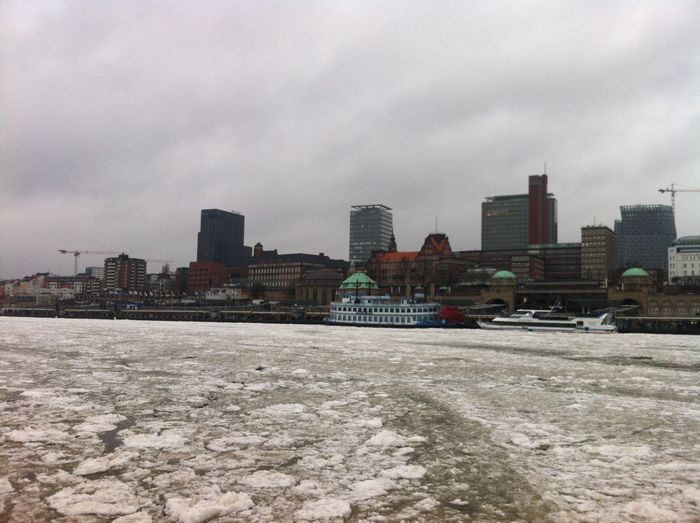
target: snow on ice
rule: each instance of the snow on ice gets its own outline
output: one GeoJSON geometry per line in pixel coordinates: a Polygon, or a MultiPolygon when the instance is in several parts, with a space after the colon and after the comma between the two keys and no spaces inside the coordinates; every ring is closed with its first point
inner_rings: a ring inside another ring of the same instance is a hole
{"type": "Polygon", "coordinates": [[[322,521],[390,521],[457,522],[465,521],[644,522],[700,521],[700,347],[696,338],[681,336],[615,335],[599,336],[448,330],[413,331],[310,326],[0,318],[0,520],[10,523],[49,520],[127,523],[225,521],[262,522],[322,521]]]}

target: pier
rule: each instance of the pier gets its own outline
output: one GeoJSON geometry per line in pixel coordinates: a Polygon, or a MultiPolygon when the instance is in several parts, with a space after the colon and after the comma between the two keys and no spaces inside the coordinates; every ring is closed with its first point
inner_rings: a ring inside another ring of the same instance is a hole
{"type": "MultiPolygon", "coordinates": [[[[170,321],[249,323],[321,324],[329,312],[323,307],[300,307],[276,305],[275,306],[226,308],[205,307],[193,308],[146,308],[138,309],[126,308],[114,310],[114,308],[36,308],[14,307],[0,309],[0,316],[84,319],[170,321]]],[[[619,333],[640,333],[700,335],[700,317],[620,316],[615,319],[619,333]]],[[[493,319],[495,314],[471,314],[467,312],[464,316],[466,328],[477,328],[476,321],[493,319]]]]}

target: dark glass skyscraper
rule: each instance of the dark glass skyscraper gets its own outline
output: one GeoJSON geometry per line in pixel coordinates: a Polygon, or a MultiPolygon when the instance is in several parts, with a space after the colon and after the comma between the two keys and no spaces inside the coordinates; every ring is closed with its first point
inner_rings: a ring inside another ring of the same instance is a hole
{"type": "Polygon", "coordinates": [[[244,246],[244,235],[245,219],[242,214],[215,209],[203,209],[201,213],[201,223],[197,246],[197,262],[210,261],[221,263],[229,267],[244,264],[251,251],[250,247],[244,246]]]}
{"type": "Polygon", "coordinates": [[[373,250],[389,250],[393,237],[393,217],[390,208],[384,205],[379,204],[375,205],[360,205],[352,206],[350,217],[349,256],[350,262],[361,263],[367,262],[373,250]]]}
{"type": "Polygon", "coordinates": [[[547,192],[547,175],[534,175],[529,177],[529,189],[528,194],[521,194],[487,197],[486,201],[482,203],[482,250],[492,250],[525,249],[528,245],[551,244],[557,243],[557,202],[553,195],[547,192]]]}
{"type": "Polygon", "coordinates": [[[666,274],[668,261],[668,248],[676,238],[675,222],[672,207],[667,205],[633,205],[620,207],[621,219],[615,221],[615,231],[618,243],[618,268],[625,269],[632,267],[661,270],[666,274]]]}
{"type": "Polygon", "coordinates": [[[547,174],[541,175],[533,175],[529,176],[528,208],[528,244],[547,244],[557,242],[550,238],[550,234],[551,224],[549,218],[548,194],[547,189],[547,174]]]}

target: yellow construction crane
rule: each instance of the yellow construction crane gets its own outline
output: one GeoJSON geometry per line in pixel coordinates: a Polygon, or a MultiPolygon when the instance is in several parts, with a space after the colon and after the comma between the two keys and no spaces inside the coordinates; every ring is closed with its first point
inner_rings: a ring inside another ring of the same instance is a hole
{"type": "Polygon", "coordinates": [[[81,254],[120,254],[119,252],[111,251],[104,251],[82,250],[77,250],[57,249],[62,254],[72,254],[74,257],[74,275],[78,275],[78,260],[81,254]]]}
{"type": "MultiPolygon", "coordinates": [[[[123,252],[111,251],[78,250],[57,249],[62,254],[73,254],[74,258],[74,275],[78,275],[78,259],[81,254],[107,254],[116,255],[123,254],[123,252]]],[[[149,259],[143,260],[147,262],[162,263],[170,263],[174,260],[149,259]]]]}
{"type": "Polygon", "coordinates": [[[700,192],[700,188],[676,188],[672,182],[670,188],[661,188],[657,190],[661,193],[669,192],[671,193],[672,207],[673,213],[675,218],[675,194],[678,192],[700,192]]]}

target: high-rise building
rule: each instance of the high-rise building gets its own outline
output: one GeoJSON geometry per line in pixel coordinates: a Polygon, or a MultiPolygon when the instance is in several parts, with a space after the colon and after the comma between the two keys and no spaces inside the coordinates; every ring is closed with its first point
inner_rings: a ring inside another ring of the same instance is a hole
{"type": "Polygon", "coordinates": [[[104,275],[104,289],[107,291],[119,290],[124,291],[143,291],[145,285],[147,264],[144,259],[131,258],[126,254],[122,254],[117,257],[105,258],[104,275]]]}
{"type": "Polygon", "coordinates": [[[607,226],[600,225],[596,226],[586,226],[581,228],[581,279],[586,280],[594,280],[603,281],[613,276],[617,265],[617,238],[615,233],[607,226]]]}
{"type": "Polygon", "coordinates": [[[529,194],[522,194],[487,197],[485,202],[482,202],[482,250],[489,251],[493,250],[524,249],[531,244],[551,244],[557,242],[557,202],[553,195],[547,192],[547,175],[535,175],[529,177],[529,194]]]}
{"type": "Polygon", "coordinates": [[[251,255],[251,248],[244,245],[244,238],[245,218],[241,213],[229,212],[217,209],[203,209],[201,213],[201,223],[197,246],[197,262],[214,262],[221,263],[228,267],[242,265],[251,255]]]}
{"type": "Polygon", "coordinates": [[[665,205],[631,205],[620,207],[621,213],[621,219],[615,221],[615,230],[618,242],[618,268],[623,269],[634,267],[640,267],[645,269],[660,270],[666,273],[668,268],[668,248],[676,238],[676,230],[672,206],[665,205]]]}
{"type": "Polygon", "coordinates": [[[487,197],[485,202],[482,202],[482,243],[481,247],[482,251],[513,249],[523,249],[527,247],[528,241],[528,194],[508,195],[487,197]]]}
{"type": "Polygon", "coordinates": [[[373,251],[381,250],[388,251],[392,245],[394,236],[393,231],[393,220],[391,209],[384,205],[376,204],[374,205],[360,205],[352,206],[350,214],[349,255],[350,262],[363,263],[368,261],[373,251]]]}
{"type": "Polygon", "coordinates": [[[528,208],[528,244],[548,244],[557,242],[556,201],[547,191],[547,174],[541,175],[533,175],[529,176],[528,208]]]}

